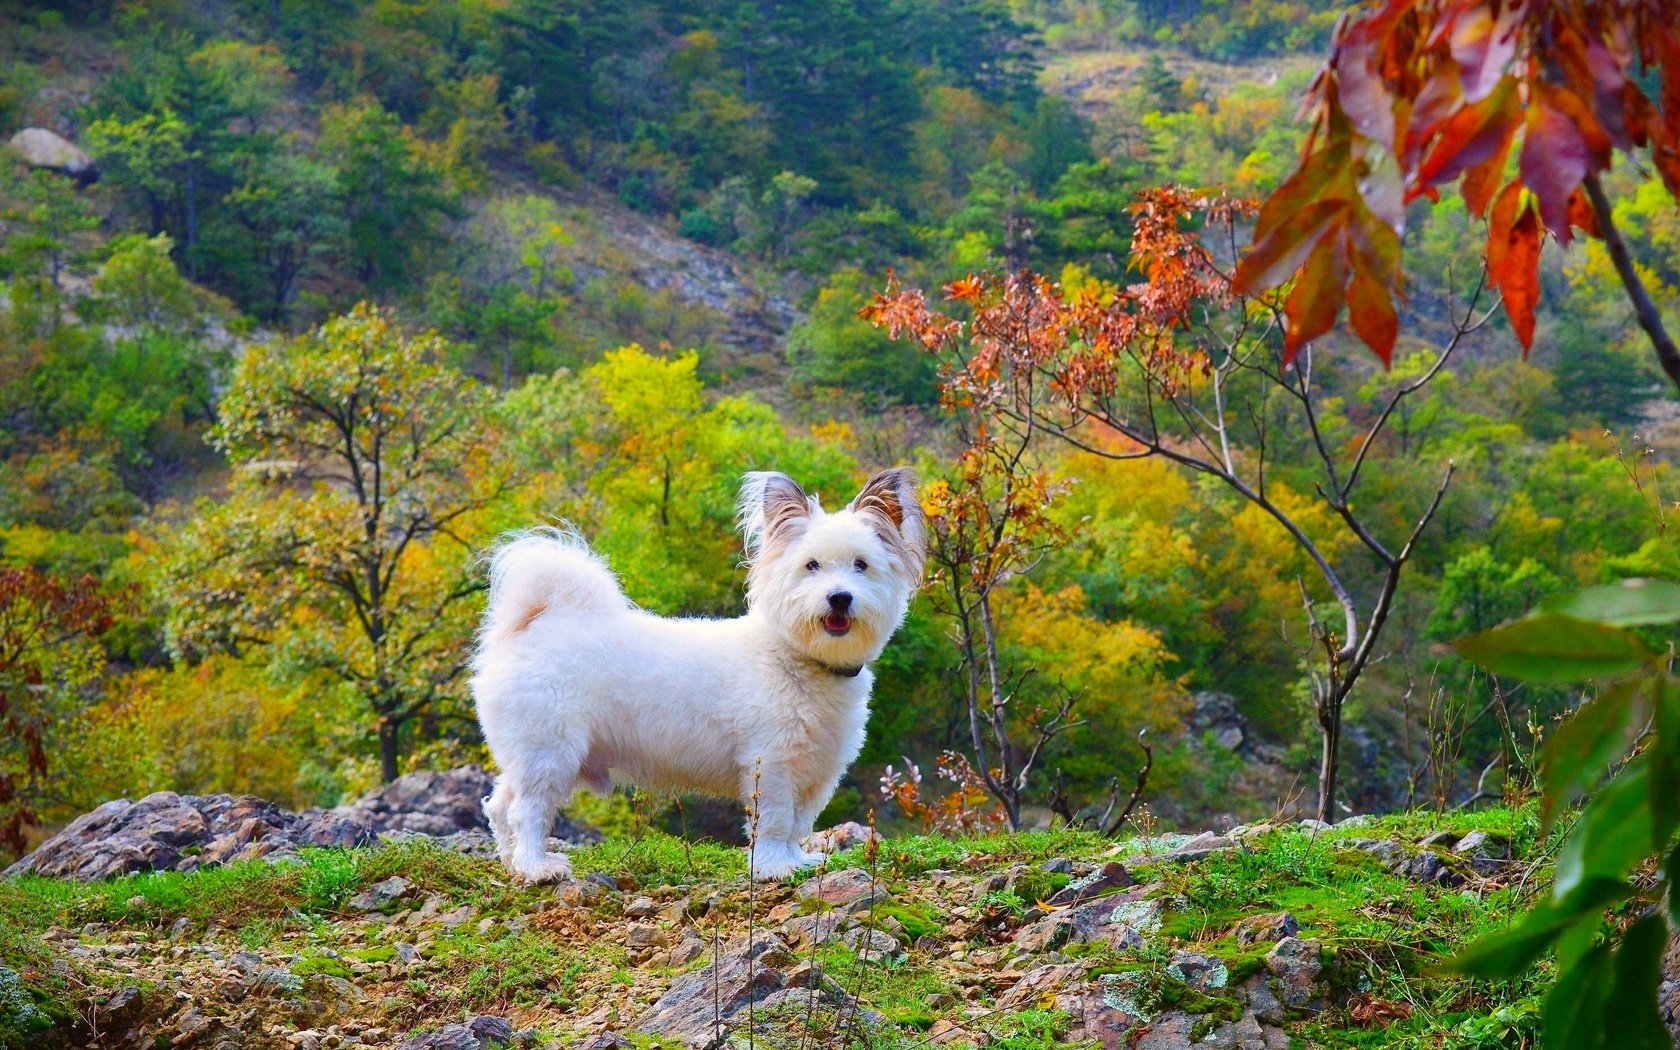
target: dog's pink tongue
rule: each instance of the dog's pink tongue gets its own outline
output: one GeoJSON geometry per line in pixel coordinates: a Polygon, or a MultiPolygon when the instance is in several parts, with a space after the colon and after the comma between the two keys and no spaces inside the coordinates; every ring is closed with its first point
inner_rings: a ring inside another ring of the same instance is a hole
{"type": "Polygon", "coordinates": [[[845,633],[849,628],[849,618],[844,616],[836,615],[826,616],[823,622],[826,629],[834,633],[845,633]]]}

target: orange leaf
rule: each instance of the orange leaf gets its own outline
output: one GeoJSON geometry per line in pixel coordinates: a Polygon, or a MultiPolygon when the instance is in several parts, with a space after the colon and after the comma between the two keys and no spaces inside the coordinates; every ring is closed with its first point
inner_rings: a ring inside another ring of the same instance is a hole
{"type": "Polygon", "coordinates": [[[1240,262],[1232,280],[1233,289],[1241,294],[1277,286],[1296,272],[1315,248],[1329,243],[1331,226],[1350,206],[1345,199],[1330,199],[1310,204],[1290,221],[1279,225],[1253,246],[1240,262]]]}
{"type": "Polygon", "coordinates": [[[1494,91],[1479,102],[1462,107],[1443,123],[1439,136],[1415,172],[1413,197],[1426,185],[1450,181],[1466,170],[1485,161],[1495,153],[1508,136],[1519,115],[1516,80],[1505,76],[1494,91]]]}
{"type": "Polygon", "coordinates": [[[1568,203],[1568,220],[1571,226],[1578,228],[1591,237],[1598,238],[1602,236],[1594,210],[1584,191],[1584,187],[1578,187],[1570,196],[1568,203]]]}
{"type": "Polygon", "coordinates": [[[1505,256],[1509,245],[1510,231],[1516,220],[1524,189],[1520,177],[1507,183],[1496,199],[1488,216],[1488,238],[1486,256],[1490,284],[1498,286],[1498,275],[1503,269],[1505,256]]]}
{"type": "Polygon", "coordinates": [[[1287,328],[1283,363],[1287,368],[1306,344],[1332,328],[1343,303],[1347,277],[1347,264],[1339,247],[1343,227],[1339,224],[1320,239],[1303,267],[1286,303],[1287,328]]]}
{"type": "Polygon", "coordinates": [[[1489,203],[1503,178],[1518,123],[1512,120],[1507,126],[1502,139],[1494,153],[1485,160],[1467,170],[1461,183],[1461,193],[1471,215],[1480,216],[1484,214],[1489,203]]]}
{"type": "MultiPolygon", "coordinates": [[[[1505,308],[1514,332],[1523,348],[1525,359],[1532,344],[1539,289],[1538,273],[1541,250],[1541,231],[1538,213],[1533,206],[1523,206],[1506,232],[1503,246],[1499,254],[1499,268],[1490,273],[1501,292],[1505,308]]],[[[1492,244],[1490,240],[1490,266],[1493,258],[1492,244]]]]}
{"type": "Polygon", "coordinates": [[[1280,226],[1293,223],[1301,210],[1314,201],[1329,196],[1347,197],[1353,184],[1350,166],[1351,154],[1346,141],[1332,144],[1305,159],[1301,168],[1268,197],[1256,220],[1253,237],[1256,242],[1264,240],[1280,226]],[[1348,188],[1336,194],[1329,193],[1330,187],[1340,182],[1348,188]]]}
{"type": "Polygon", "coordinates": [[[1398,330],[1398,319],[1388,287],[1370,275],[1362,268],[1356,268],[1348,292],[1349,318],[1352,328],[1382,361],[1385,367],[1391,366],[1392,353],[1398,330]]]}

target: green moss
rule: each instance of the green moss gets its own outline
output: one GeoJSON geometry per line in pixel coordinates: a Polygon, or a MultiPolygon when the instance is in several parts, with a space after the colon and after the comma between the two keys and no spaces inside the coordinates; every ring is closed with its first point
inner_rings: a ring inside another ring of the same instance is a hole
{"type": "Polygon", "coordinates": [[[906,937],[912,942],[921,937],[941,932],[945,928],[938,912],[930,905],[917,902],[903,903],[894,901],[875,905],[869,912],[877,923],[886,918],[896,919],[903,928],[906,937]]]}
{"type": "Polygon", "coordinates": [[[339,959],[317,955],[315,956],[304,956],[291,964],[290,971],[299,976],[306,976],[319,974],[347,979],[352,976],[352,971],[339,959]]]}
{"type": "Polygon", "coordinates": [[[386,962],[395,958],[397,954],[394,948],[387,946],[378,946],[369,948],[347,951],[345,954],[353,958],[367,962],[386,962]]]}

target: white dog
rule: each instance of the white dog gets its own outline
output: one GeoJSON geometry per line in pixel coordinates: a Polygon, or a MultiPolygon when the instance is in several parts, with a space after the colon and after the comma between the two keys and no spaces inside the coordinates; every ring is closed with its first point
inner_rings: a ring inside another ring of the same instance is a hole
{"type": "Polygon", "coordinates": [[[753,878],[778,878],[822,859],[799,846],[863,743],[872,676],[869,667],[901,622],[920,580],[925,554],[924,526],[912,471],[901,467],[877,474],[847,508],[829,515],[784,473],[748,473],[740,498],[740,520],[750,561],[746,615],[732,620],[666,619],[635,608],[603,561],[577,535],[555,529],[520,534],[493,555],[489,603],[473,667],[472,687],[485,739],[502,771],[485,807],[504,864],[533,882],[567,878],[571,867],[565,854],[544,852],[552,819],[580,781],[600,794],[610,790],[614,773],[645,787],[739,797],[749,806],[750,866],[753,878]]]}

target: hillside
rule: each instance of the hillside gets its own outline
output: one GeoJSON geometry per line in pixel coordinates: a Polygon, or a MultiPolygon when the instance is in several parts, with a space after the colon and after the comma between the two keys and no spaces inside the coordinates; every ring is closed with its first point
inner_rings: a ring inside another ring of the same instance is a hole
{"type": "Polygon", "coordinates": [[[975,838],[911,837],[854,845],[786,884],[747,885],[740,851],[646,832],[575,851],[580,879],[557,887],[515,885],[493,861],[458,853],[423,838],[366,849],[316,849],[282,862],[255,861],[84,884],[32,877],[0,883],[0,1040],[4,1045],[141,1047],[566,1047],[795,1046],[1186,1047],[1508,1047],[1534,1031],[1537,982],[1500,989],[1425,975],[1430,962],[1473,935],[1505,925],[1546,880],[1533,812],[1496,809],[1444,818],[1359,819],[1337,827],[1250,825],[1215,834],[1110,840],[1084,833],[1048,832],[975,838]]]}

